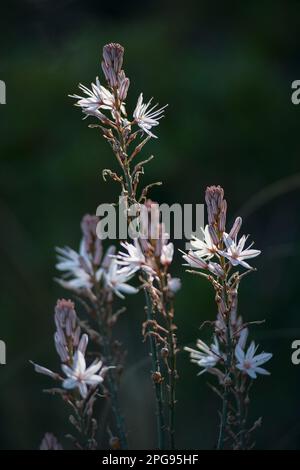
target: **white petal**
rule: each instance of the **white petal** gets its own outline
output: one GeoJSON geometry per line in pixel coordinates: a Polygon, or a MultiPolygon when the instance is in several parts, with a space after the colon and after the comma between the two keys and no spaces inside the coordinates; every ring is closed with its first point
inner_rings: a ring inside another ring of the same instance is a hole
{"type": "Polygon", "coordinates": [[[87,387],[87,385],[83,382],[79,383],[78,382],[78,386],[81,396],[83,397],[81,398],[86,398],[88,392],[87,387]]]}
{"type": "Polygon", "coordinates": [[[76,387],[77,385],[77,381],[74,379],[70,378],[63,380],[63,384],[62,384],[65,389],[72,389],[76,387]]]}

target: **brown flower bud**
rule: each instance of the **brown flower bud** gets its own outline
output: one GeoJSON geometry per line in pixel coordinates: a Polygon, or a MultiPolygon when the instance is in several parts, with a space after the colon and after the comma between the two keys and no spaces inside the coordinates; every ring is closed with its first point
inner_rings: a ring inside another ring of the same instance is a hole
{"type": "Polygon", "coordinates": [[[161,355],[163,359],[164,359],[168,358],[169,354],[169,351],[167,347],[163,347],[161,350],[161,355]]]}
{"type": "Polygon", "coordinates": [[[115,436],[112,436],[109,441],[109,445],[112,450],[119,450],[121,447],[119,438],[115,436]]]}
{"type": "Polygon", "coordinates": [[[154,383],[158,384],[162,383],[163,379],[161,373],[157,371],[155,371],[152,375],[152,379],[154,383]]]}

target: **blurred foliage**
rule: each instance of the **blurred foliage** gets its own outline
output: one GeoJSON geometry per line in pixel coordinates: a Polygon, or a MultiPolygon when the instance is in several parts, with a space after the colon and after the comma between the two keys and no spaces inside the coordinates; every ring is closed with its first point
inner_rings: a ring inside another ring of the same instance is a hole
{"type": "MultiPolygon", "coordinates": [[[[254,262],[259,269],[241,286],[240,311],[247,320],[266,319],[265,325],[252,327],[252,333],[266,351],[273,351],[274,357],[268,366],[273,375],[256,381],[252,396],[253,420],[263,414],[263,426],[257,434],[257,447],[262,448],[298,448],[300,443],[300,405],[298,399],[300,370],[291,364],[291,341],[300,337],[298,281],[300,248],[299,241],[300,182],[298,129],[300,108],[291,104],[291,81],[300,78],[299,45],[300,2],[232,2],[184,1],[106,2],[86,1],[11,0],[2,6],[0,78],[7,84],[7,106],[0,106],[0,210],[2,225],[0,236],[1,263],[0,336],[7,344],[7,365],[0,368],[0,448],[37,448],[45,431],[53,431],[61,438],[66,432],[66,412],[58,399],[42,394],[41,389],[49,386],[49,380],[33,373],[29,358],[54,368],[59,366],[52,342],[54,305],[57,297],[70,296],[54,283],[54,245],[69,245],[76,248],[80,237],[79,221],[85,212],[93,213],[100,202],[116,201],[118,188],[101,180],[101,169],[117,167],[110,150],[97,131],[89,128],[67,95],[76,92],[78,82],[88,84],[100,73],[101,48],[106,42],[117,41],[126,47],[125,68],[132,82],[127,105],[133,110],[140,90],[147,99],[153,96],[162,104],[169,103],[167,113],[158,130],[159,139],[147,145],[144,155],[156,155],[145,176],[146,183],[162,179],[165,185],[155,189],[152,196],[162,202],[202,203],[206,184],[222,184],[225,189],[231,217],[237,214],[245,215],[244,232],[249,232],[264,254],[254,262]]],[[[155,438],[152,393],[145,345],[141,341],[141,323],[143,319],[143,298],[128,299],[128,310],[120,321],[117,334],[128,347],[128,366],[124,376],[122,396],[129,425],[131,445],[142,448],[154,446],[155,438]]],[[[177,444],[179,448],[210,448],[214,446],[220,404],[206,386],[206,376],[196,377],[198,369],[189,363],[187,355],[182,353],[179,358],[177,421],[177,444]]],[[[205,319],[214,319],[215,311],[212,292],[206,282],[182,272],[179,253],[174,271],[183,278],[183,287],[176,302],[179,345],[192,344],[199,334],[198,328],[205,319]]],[[[202,333],[208,339],[211,332],[206,328],[202,333]]]]}

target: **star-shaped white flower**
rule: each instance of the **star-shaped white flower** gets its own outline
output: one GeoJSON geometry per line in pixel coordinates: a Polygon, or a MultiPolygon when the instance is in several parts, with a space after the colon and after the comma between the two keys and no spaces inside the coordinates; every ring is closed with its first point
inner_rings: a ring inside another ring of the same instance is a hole
{"type": "Polygon", "coordinates": [[[116,257],[120,266],[123,266],[124,272],[126,268],[128,275],[134,274],[137,271],[141,269],[150,274],[154,273],[152,268],[147,265],[146,259],[144,255],[138,240],[135,239],[133,244],[126,242],[122,242],[121,245],[123,247],[127,250],[127,253],[120,251],[116,257]]]}
{"type": "Polygon", "coordinates": [[[226,246],[226,250],[220,250],[219,253],[227,258],[233,266],[241,265],[247,269],[253,269],[244,259],[249,259],[258,256],[261,252],[260,250],[250,249],[253,244],[252,242],[248,247],[249,248],[244,249],[247,238],[244,234],[240,239],[238,243],[236,239],[229,238],[231,237],[225,232],[223,235],[224,242],[226,246]]]}
{"type": "Polygon", "coordinates": [[[206,225],[205,229],[201,228],[204,236],[204,240],[200,240],[200,239],[194,236],[192,236],[191,244],[194,249],[197,250],[196,252],[199,257],[206,259],[211,259],[217,252],[218,254],[218,249],[216,245],[214,243],[210,234],[209,227],[210,226],[206,225]]]}
{"type": "Polygon", "coordinates": [[[104,379],[103,376],[107,369],[103,368],[99,375],[97,374],[102,367],[102,362],[101,360],[93,362],[87,369],[86,362],[84,356],[81,351],[77,350],[74,356],[74,360],[72,368],[64,364],[62,366],[63,371],[67,377],[63,382],[63,387],[66,389],[71,389],[78,388],[82,398],[86,398],[88,394],[88,386],[95,387],[102,383],[104,379]]]}
{"type": "Polygon", "coordinates": [[[147,104],[143,103],[143,96],[142,92],[139,96],[136,107],[133,114],[135,122],[137,123],[140,128],[150,136],[157,138],[151,131],[151,128],[159,125],[159,120],[164,116],[163,112],[167,105],[158,109],[157,108],[158,104],[154,105],[149,109],[152,101],[152,97],[147,104]]]}
{"type": "Polygon", "coordinates": [[[272,355],[271,353],[267,353],[263,352],[255,356],[258,346],[255,346],[254,340],[252,341],[246,353],[244,352],[239,343],[237,345],[235,349],[235,356],[237,360],[236,367],[243,372],[249,375],[253,379],[257,378],[257,374],[270,375],[268,371],[260,366],[271,359],[272,355]]]}
{"type": "Polygon", "coordinates": [[[83,85],[79,83],[79,88],[86,96],[83,97],[78,95],[69,95],[70,97],[78,100],[76,106],[81,107],[83,112],[87,115],[92,115],[97,117],[101,119],[105,116],[98,110],[101,109],[112,110],[114,106],[114,97],[111,92],[101,85],[99,81],[98,77],[96,77],[96,83],[91,83],[92,90],[83,85]]]}
{"type": "Polygon", "coordinates": [[[215,367],[222,357],[220,350],[218,341],[216,337],[214,337],[214,341],[209,348],[202,340],[198,339],[196,344],[199,351],[188,347],[184,347],[184,350],[190,353],[191,362],[196,363],[200,367],[204,369],[197,375],[201,375],[209,369],[215,367]]]}
{"type": "Polygon", "coordinates": [[[134,273],[129,271],[126,267],[120,270],[118,268],[118,262],[114,257],[111,262],[107,272],[104,272],[104,276],[105,282],[106,287],[112,290],[116,295],[122,299],[125,298],[123,294],[134,294],[138,292],[138,289],[132,286],[127,283],[132,277],[134,273]]]}
{"type": "Polygon", "coordinates": [[[75,289],[85,288],[90,289],[93,285],[91,277],[94,275],[96,280],[100,280],[102,274],[102,270],[100,267],[94,274],[92,263],[86,250],[84,240],[82,240],[79,249],[79,253],[69,247],[61,248],[56,247],[58,262],[56,265],[56,269],[65,273],[65,279],[59,280],[57,281],[66,288],[75,289]]]}
{"type": "Polygon", "coordinates": [[[190,266],[194,268],[208,270],[213,274],[214,274],[219,277],[223,277],[224,276],[224,272],[222,268],[218,263],[214,262],[208,262],[203,259],[198,255],[198,251],[194,251],[190,250],[187,254],[183,252],[183,259],[187,261],[187,264],[182,264],[185,266],[190,266]]]}

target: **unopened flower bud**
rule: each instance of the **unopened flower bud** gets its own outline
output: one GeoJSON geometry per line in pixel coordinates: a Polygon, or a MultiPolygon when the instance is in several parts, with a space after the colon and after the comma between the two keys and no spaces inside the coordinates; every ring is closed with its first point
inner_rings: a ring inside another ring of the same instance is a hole
{"type": "Polygon", "coordinates": [[[221,266],[217,263],[213,262],[209,262],[208,264],[208,268],[211,273],[214,274],[219,277],[223,277],[224,276],[224,272],[221,266]]]}
{"type": "Polygon", "coordinates": [[[224,378],[224,386],[227,387],[231,386],[232,385],[232,381],[230,377],[228,377],[228,376],[224,378]]]}
{"type": "Polygon", "coordinates": [[[129,88],[130,82],[129,78],[125,77],[121,82],[120,84],[119,91],[119,98],[122,102],[123,101],[126,99],[128,90],[129,88]]]}
{"type": "Polygon", "coordinates": [[[163,266],[167,266],[171,264],[173,257],[174,251],[174,247],[173,243],[168,243],[167,245],[163,245],[162,247],[160,259],[161,263],[163,266]]]}
{"type": "Polygon", "coordinates": [[[104,61],[109,67],[113,67],[116,73],[120,72],[122,67],[123,62],[124,50],[123,46],[117,43],[112,43],[105,45],[103,48],[103,57],[104,61]]]}
{"type": "Polygon", "coordinates": [[[163,359],[164,359],[168,358],[169,354],[169,351],[167,347],[163,347],[161,350],[161,355],[163,359]]]}
{"type": "Polygon", "coordinates": [[[121,72],[123,61],[124,52],[124,48],[119,44],[111,43],[104,46],[103,51],[103,55],[102,68],[105,76],[111,87],[114,88],[119,86],[119,81],[123,79],[121,72]]]}
{"type": "Polygon", "coordinates": [[[88,336],[87,334],[83,334],[79,342],[78,347],[78,349],[84,356],[85,354],[88,343],[88,336]]]}
{"type": "Polygon", "coordinates": [[[232,240],[236,238],[238,234],[242,224],[242,219],[241,217],[237,217],[229,233],[229,236],[232,240]]]}
{"type": "Polygon", "coordinates": [[[214,244],[214,245],[218,245],[218,244],[220,240],[218,236],[214,227],[215,226],[209,225],[208,228],[209,233],[212,240],[214,244]]]}
{"type": "Polygon", "coordinates": [[[155,371],[152,375],[152,379],[154,383],[158,384],[162,383],[163,379],[161,373],[157,371],[155,371]]]}
{"type": "Polygon", "coordinates": [[[168,288],[170,293],[172,294],[176,294],[181,288],[181,282],[180,278],[171,278],[169,279],[168,280],[168,288]]]}
{"type": "Polygon", "coordinates": [[[221,232],[225,231],[227,204],[224,198],[224,190],[219,186],[211,186],[206,188],[205,199],[207,206],[208,219],[209,225],[212,225],[221,232]]]}
{"type": "Polygon", "coordinates": [[[121,448],[120,441],[118,437],[114,436],[112,436],[109,441],[109,445],[112,450],[117,450],[121,448]]]}
{"type": "Polygon", "coordinates": [[[40,446],[40,450],[63,450],[62,446],[61,445],[58,441],[56,437],[51,433],[46,433],[44,436],[40,446]]]}

